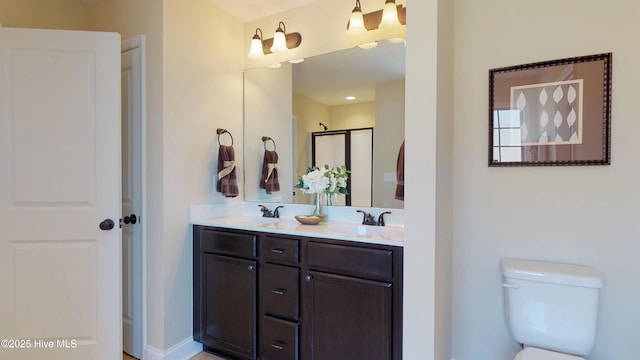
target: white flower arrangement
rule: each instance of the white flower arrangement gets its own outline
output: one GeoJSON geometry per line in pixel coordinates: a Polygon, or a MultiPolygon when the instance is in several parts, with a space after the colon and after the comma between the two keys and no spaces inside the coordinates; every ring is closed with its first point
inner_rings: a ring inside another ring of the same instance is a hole
{"type": "Polygon", "coordinates": [[[328,165],[324,165],[322,168],[314,167],[307,168],[307,173],[298,178],[298,183],[295,187],[301,189],[304,194],[320,194],[325,192],[329,194],[348,194],[347,187],[348,171],[345,166],[339,166],[331,169],[328,165]]]}

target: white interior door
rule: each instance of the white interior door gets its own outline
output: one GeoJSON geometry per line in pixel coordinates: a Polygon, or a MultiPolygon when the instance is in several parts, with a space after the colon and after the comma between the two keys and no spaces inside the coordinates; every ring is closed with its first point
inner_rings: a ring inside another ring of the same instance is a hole
{"type": "Polygon", "coordinates": [[[142,36],[123,43],[121,80],[122,86],[122,136],[122,212],[123,216],[122,239],[122,270],[123,292],[122,305],[123,351],[137,358],[142,357],[142,278],[143,242],[141,221],[142,207],[142,125],[143,121],[142,110],[142,36]]]}
{"type": "Polygon", "coordinates": [[[110,33],[0,28],[0,288],[0,339],[12,339],[0,348],[0,359],[95,360],[120,359],[122,350],[121,309],[121,246],[118,222],[120,215],[120,36],[110,33]],[[108,218],[115,222],[112,230],[101,230],[98,225],[108,218]]]}

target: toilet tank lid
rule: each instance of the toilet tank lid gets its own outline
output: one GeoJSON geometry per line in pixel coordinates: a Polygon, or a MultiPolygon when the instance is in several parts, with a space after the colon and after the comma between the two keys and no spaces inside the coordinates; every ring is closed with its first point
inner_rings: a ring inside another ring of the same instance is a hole
{"type": "Polygon", "coordinates": [[[595,269],[588,266],[538,261],[518,259],[502,259],[501,263],[502,273],[505,277],[550,283],[595,288],[603,288],[603,279],[600,273],[595,269]]]}

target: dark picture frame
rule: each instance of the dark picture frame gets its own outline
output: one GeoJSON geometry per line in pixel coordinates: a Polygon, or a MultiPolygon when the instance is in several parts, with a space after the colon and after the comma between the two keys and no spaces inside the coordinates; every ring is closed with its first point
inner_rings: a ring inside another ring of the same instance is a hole
{"type": "Polygon", "coordinates": [[[611,71],[612,53],[591,55],[499,68],[489,70],[489,126],[488,165],[492,167],[505,166],[606,165],[610,165],[611,86],[611,71]]]}

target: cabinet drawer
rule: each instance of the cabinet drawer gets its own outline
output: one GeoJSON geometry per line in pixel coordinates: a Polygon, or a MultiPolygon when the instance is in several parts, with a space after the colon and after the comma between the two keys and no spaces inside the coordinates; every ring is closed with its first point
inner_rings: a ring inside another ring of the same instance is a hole
{"type": "Polygon", "coordinates": [[[257,236],[249,234],[245,234],[221,231],[207,228],[202,228],[200,235],[200,243],[201,251],[245,257],[256,257],[256,240],[257,236]]]}
{"type": "Polygon", "coordinates": [[[270,261],[276,261],[297,264],[299,263],[299,240],[295,239],[289,239],[269,236],[265,236],[261,243],[261,248],[263,259],[270,261]]]}
{"type": "Polygon", "coordinates": [[[309,267],[331,271],[345,274],[358,276],[389,279],[393,279],[393,250],[377,249],[354,246],[349,246],[312,242],[308,242],[307,253],[307,260],[309,267]]]}
{"type": "Polygon", "coordinates": [[[264,266],[262,288],[263,309],[265,313],[293,319],[299,319],[299,299],[300,269],[278,265],[266,264],[264,266]]]}
{"type": "Polygon", "coordinates": [[[263,319],[262,352],[261,359],[266,360],[294,360],[299,359],[299,324],[294,322],[290,322],[266,316],[263,319]]]}

